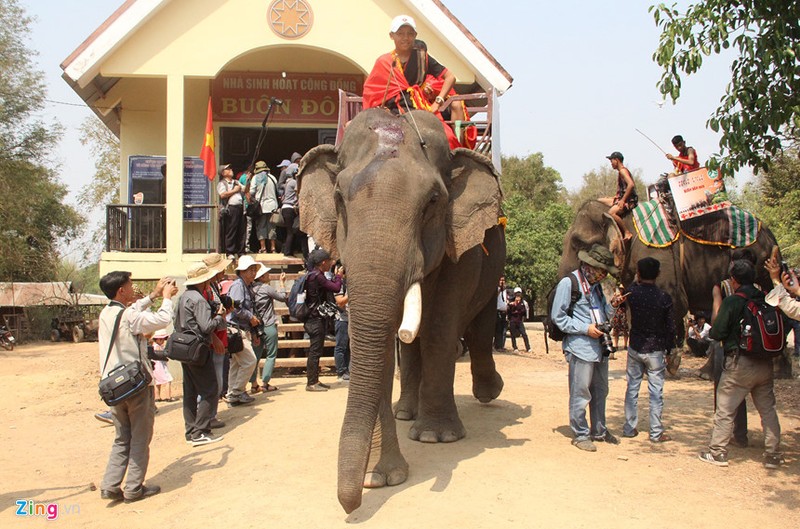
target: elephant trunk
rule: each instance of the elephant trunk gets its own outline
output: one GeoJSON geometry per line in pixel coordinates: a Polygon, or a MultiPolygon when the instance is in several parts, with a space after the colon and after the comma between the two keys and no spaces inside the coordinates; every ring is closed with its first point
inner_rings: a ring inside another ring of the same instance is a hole
{"type": "Polygon", "coordinates": [[[371,450],[380,450],[381,437],[395,435],[393,419],[388,427],[393,431],[387,432],[375,427],[380,412],[390,413],[394,365],[394,339],[399,325],[401,314],[400,302],[405,290],[404,279],[406,275],[398,263],[397,270],[377,272],[373,265],[348,257],[348,289],[350,296],[351,375],[347,404],[340,437],[338,464],[338,495],[340,503],[348,514],[360,506],[363,485],[371,450]]]}

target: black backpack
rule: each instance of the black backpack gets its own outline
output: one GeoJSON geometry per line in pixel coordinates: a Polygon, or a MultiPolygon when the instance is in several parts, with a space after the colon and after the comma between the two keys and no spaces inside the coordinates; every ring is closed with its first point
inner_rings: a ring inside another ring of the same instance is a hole
{"type": "Polygon", "coordinates": [[[772,358],[782,354],[785,338],[782,314],[780,309],[772,306],[763,300],[755,300],[738,291],[735,295],[745,299],[746,304],[743,310],[740,322],[740,330],[739,353],[756,358],[772,358]]]}
{"type": "MultiPolygon", "coordinates": [[[[554,341],[562,341],[566,334],[556,325],[552,318],[552,311],[554,299],[558,284],[558,282],[549,292],[547,296],[547,312],[544,319],[544,325],[547,337],[554,341]]],[[[569,316],[572,316],[575,305],[580,298],[581,294],[578,281],[574,274],[570,272],[569,277],[571,281],[571,288],[570,303],[566,311],[569,316]]]]}
{"type": "Polygon", "coordinates": [[[298,278],[294,283],[291,289],[286,303],[291,317],[300,322],[305,322],[311,313],[310,308],[306,302],[306,291],[305,287],[307,278],[310,273],[307,273],[298,278]],[[304,293],[300,300],[297,299],[300,293],[304,293]]]}

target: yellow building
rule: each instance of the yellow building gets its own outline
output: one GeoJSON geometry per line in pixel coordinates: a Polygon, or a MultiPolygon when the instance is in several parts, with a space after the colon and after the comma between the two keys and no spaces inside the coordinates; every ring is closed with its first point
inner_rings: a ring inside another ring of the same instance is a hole
{"type": "Polygon", "coordinates": [[[400,13],[415,17],[419,38],[426,40],[430,54],[456,75],[458,93],[487,92],[489,123],[493,124],[492,155],[499,158],[497,97],[510,87],[512,78],[439,0],[128,0],[61,64],[65,80],[120,139],[121,151],[119,204],[107,206],[107,245],[100,262],[101,275],[113,270],[129,270],[138,279],[150,279],[168,275],[183,276],[188,264],[217,249],[216,182],[203,177],[199,154],[203,144],[209,97],[212,101],[217,163],[232,163],[238,174],[250,162],[270,98],[281,100],[273,110],[266,139],[258,155],[273,167],[296,151],[302,154],[315,145],[335,140],[340,107],[340,90],[360,95],[364,80],[379,55],[393,49],[388,34],[391,19],[400,13]]]}

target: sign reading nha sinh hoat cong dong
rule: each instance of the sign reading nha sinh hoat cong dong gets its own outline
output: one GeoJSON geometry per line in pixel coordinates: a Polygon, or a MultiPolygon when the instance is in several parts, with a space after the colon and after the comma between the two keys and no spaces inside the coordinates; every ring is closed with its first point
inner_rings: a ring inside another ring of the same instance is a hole
{"type": "Polygon", "coordinates": [[[680,221],[703,215],[726,208],[731,205],[727,195],[722,177],[715,172],[709,173],[708,169],[704,167],[693,171],[670,177],[669,183],[680,221]]]}
{"type": "Polygon", "coordinates": [[[363,90],[364,75],[358,74],[341,74],[274,72],[223,72],[212,82],[212,106],[215,121],[260,123],[268,110],[271,98],[277,98],[282,102],[273,109],[271,122],[284,123],[326,123],[335,124],[338,120],[338,90],[360,94],[363,90]]]}

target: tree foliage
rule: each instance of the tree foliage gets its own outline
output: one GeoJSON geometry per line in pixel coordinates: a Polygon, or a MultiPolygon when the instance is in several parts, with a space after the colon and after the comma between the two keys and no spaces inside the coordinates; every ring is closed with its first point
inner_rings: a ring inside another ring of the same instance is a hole
{"type": "Polygon", "coordinates": [[[507,254],[505,273],[508,285],[521,287],[530,293],[533,302],[538,305],[539,313],[543,310],[543,301],[547,293],[555,282],[564,236],[572,220],[572,213],[565,202],[566,193],[561,182],[560,174],[554,169],[544,165],[541,152],[522,158],[514,157],[502,158],[503,170],[502,182],[505,195],[504,209],[508,220],[506,232],[507,254]]]}
{"type": "Polygon", "coordinates": [[[45,87],[41,72],[37,71],[31,61],[35,55],[25,44],[21,37],[29,33],[30,20],[15,0],[0,0],[0,280],[35,281],[50,279],[58,261],[58,245],[76,236],[83,220],[76,210],[63,202],[68,190],[57,177],[49,157],[60,134],[60,126],[46,124],[33,116],[44,107],[45,87]]]}
{"type": "Polygon", "coordinates": [[[794,266],[800,266],[800,188],[796,185],[800,177],[800,152],[796,149],[790,149],[776,156],[772,161],[768,170],[760,173],[754,181],[745,186],[741,200],[744,207],[754,213],[771,229],[779,244],[783,257],[794,266]]]}
{"type": "Polygon", "coordinates": [[[739,51],[731,66],[731,80],[717,108],[706,124],[716,132],[721,132],[720,151],[709,160],[712,167],[718,164],[727,172],[731,173],[744,166],[750,166],[756,171],[767,168],[770,160],[780,151],[785,140],[796,135],[800,126],[800,77],[797,72],[800,49],[800,3],[795,0],[704,0],[691,6],[683,13],[664,4],[649,7],[662,33],[653,60],[664,69],[657,87],[674,102],[680,97],[682,75],[690,75],[701,69],[703,58],[731,48],[739,51]]]}
{"type": "Polygon", "coordinates": [[[97,116],[90,116],[81,124],[81,143],[89,148],[95,163],[95,172],[91,186],[88,186],[78,199],[78,203],[86,213],[99,213],[100,221],[93,226],[88,226],[90,242],[85,248],[84,259],[88,261],[93,261],[102,249],[105,237],[106,221],[104,213],[105,205],[115,202],[119,198],[120,186],[119,172],[120,156],[120,141],[97,116]]]}

